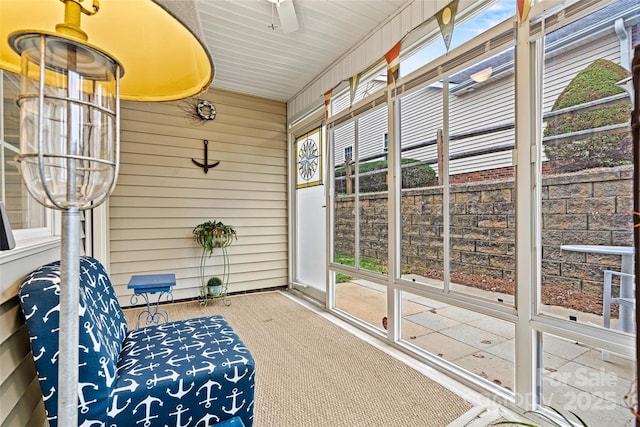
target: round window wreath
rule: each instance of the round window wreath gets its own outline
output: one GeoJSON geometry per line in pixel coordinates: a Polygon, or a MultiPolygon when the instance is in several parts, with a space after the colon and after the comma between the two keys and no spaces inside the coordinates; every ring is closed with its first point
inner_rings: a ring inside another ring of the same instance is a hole
{"type": "Polygon", "coordinates": [[[197,105],[197,113],[200,118],[204,120],[214,120],[216,115],[216,110],[212,103],[206,100],[200,100],[197,105]]]}

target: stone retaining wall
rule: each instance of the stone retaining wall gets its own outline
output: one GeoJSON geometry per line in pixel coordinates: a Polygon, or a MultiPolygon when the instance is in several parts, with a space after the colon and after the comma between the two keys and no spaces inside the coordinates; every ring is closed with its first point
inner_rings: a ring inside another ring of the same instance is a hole
{"type": "MultiPolygon", "coordinates": [[[[542,200],[542,280],[545,285],[557,285],[587,292],[602,293],[602,275],[604,269],[620,270],[620,256],[600,255],[560,251],[561,244],[587,244],[633,246],[632,191],[632,166],[615,167],[568,174],[547,176],[543,177],[542,200]]],[[[499,181],[451,185],[450,198],[451,271],[508,280],[515,279],[515,243],[514,180],[499,181]]],[[[403,270],[442,271],[443,255],[443,221],[441,188],[403,190],[401,210],[403,236],[401,259],[403,270]]],[[[360,208],[361,256],[387,261],[388,244],[387,220],[388,216],[386,192],[361,195],[360,208]]],[[[338,253],[354,254],[354,196],[339,196],[336,200],[336,248],[338,253]]]]}

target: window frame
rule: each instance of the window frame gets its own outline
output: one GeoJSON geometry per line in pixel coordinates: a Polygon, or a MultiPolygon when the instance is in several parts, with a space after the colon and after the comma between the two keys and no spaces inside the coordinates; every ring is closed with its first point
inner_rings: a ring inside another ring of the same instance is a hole
{"type": "MultiPolygon", "coordinates": [[[[59,235],[54,224],[59,223],[59,215],[55,215],[54,210],[43,207],[44,211],[43,215],[45,226],[41,227],[13,229],[12,230],[16,244],[16,248],[20,248],[39,245],[50,241],[52,237],[59,235]]],[[[7,141],[5,135],[5,110],[4,106],[5,88],[5,74],[9,71],[0,70],[0,97],[1,101],[0,106],[0,201],[5,201],[6,195],[6,190],[5,186],[6,180],[6,163],[5,148],[16,153],[16,145],[7,141]]],[[[1,258],[4,253],[0,253],[1,258]]]]}

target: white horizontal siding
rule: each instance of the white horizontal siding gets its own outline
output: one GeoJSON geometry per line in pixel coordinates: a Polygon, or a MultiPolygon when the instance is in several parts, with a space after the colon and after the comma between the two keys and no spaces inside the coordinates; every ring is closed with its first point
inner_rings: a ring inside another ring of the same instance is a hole
{"type": "MultiPolygon", "coordinates": [[[[515,93],[513,72],[507,72],[484,83],[473,86],[471,90],[461,91],[451,90],[449,98],[449,131],[451,136],[492,126],[515,123],[515,93]]],[[[594,61],[601,58],[610,60],[616,63],[620,62],[619,42],[612,29],[570,46],[560,52],[555,52],[547,57],[545,66],[543,112],[549,111],[559,95],[576,75],[594,61]]],[[[442,90],[435,87],[425,87],[400,99],[400,133],[402,147],[436,139],[438,129],[442,129],[442,90]]],[[[451,162],[449,171],[453,174],[508,166],[512,165],[511,150],[500,153],[494,153],[451,162]]],[[[514,129],[488,135],[452,141],[448,147],[451,155],[472,150],[510,144],[514,142],[514,129]]],[[[367,143],[360,145],[359,157],[365,157],[381,151],[382,134],[386,131],[386,126],[380,126],[379,135],[367,134],[367,143]]],[[[421,160],[432,159],[437,156],[437,147],[433,145],[424,148],[403,152],[401,157],[421,160]]],[[[343,153],[344,146],[353,144],[352,139],[346,138],[335,138],[336,153],[343,153]]]]}
{"type": "MultiPolygon", "coordinates": [[[[451,135],[477,130],[485,127],[514,122],[514,89],[513,74],[508,74],[504,77],[497,79],[490,85],[479,86],[476,90],[458,94],[452,93],[449,100],[451,135]]],[[[442,89],[427,87],[401,99],[401,139],[403,147],[435,139],[438,129],[442,129],[442,89]]],[[[368,156],[382,151],[382,134],[387,131],[386,122],[386,109],[383,108],[359,119],[360,157],[368,156]]],[[[512,143],[515,135],[511,130],[492,134],[488,136],[481,136],[450,142],[450,154],[457,154],[466,151],[512,143]]],[[[451,162],[450,170],[452,174],[511,165],[511,157],[509,153],[498,155],[492,154],[468,159],[467,163],[460,161],[451,162]]],[[[422,160],[435,158],[437,154],[436,145],[404,152],[401,157],[422,160]]],[[[344,153],[344,147],[353,144],[353,139],[341,129],[336,135],[336,153],[344,153]]]]}
{"type": "Polygon", "coordinates": [[[592,63],[597,59],[606,59],[618,64],[620,63],[620,45],[612,27],[612,31],[601,37],[587,39],[588,43],[583,43],[581,46],[563,50],[561,53],[556,53],[545,60],[544,81],[544,85],[543,114],[550,111],[557,98],[566,87],[577,74],[592,63]]]}
{"type": "Polygon", "coordinates": [[[515,95],[513,73],[506,77],[497,80],[490,85],[480,86],[471,92],[458,95],[452,94],[449,99],[450,103],[449,116],[449,131],[451,135],[473,131],[488,127],[515,122],[515,95]]]}
{"type": "Polygon", "coordinates": [[[335,161],[337,165],[344,163],[344,158],[345,148],[350,146],[355,148],[355,125],[358,124],[358,153],[359,159],[374,153],[382,153],[383,145],[383,136],[387,131],[387,109],[383,107],[375,110],[359,118],[355,121],[334,129],[334,140],[336,157],[335,161]]]}
{"type": "Polygon", "coordinates": [[[512,165],[512,151],[505,151],[491,154],[450,161],[450,175],[457,175],[471,170],[476,171],[488,170],[512,165]]]}
{"type": "Polygon", "coordinates": [[[379,108],[365,115],[357,120],[358,128],[358,156],[361,158],[376,153],[383,153],[383,136],[387,131],[388,118],[387,117],[387,107],[379,108]]]}
{"type": "Polygon", "coordinates": [[[355,151],[355,122],[350,122],[340,127],[337,127],[334,131],[333,137],[335,149],[335,165],[343,165],[345,161],[345,148],[351,146],[355,151]]]}
{"type": "MultiPolygon", "coordinates": [[[[443,101],[442,90],[438,88],[427,87],[404,97],[400,100],[400,123],[401,141],[402,147],[410,146],[418,143],[436,139],[438,129],[443,129],[443,119],[442,115],[443,101]]],[[[402,157],[419,158],[426,158],[419,155],[426,149],[419,149],[404,153],[402,157]]],[[[429,155],[430,150],[428,147],[425,155],[429,155]]]]}
{"type": "MultiPolygon", "coordinates": [[[[132,274],[175,273],[177,282],[174,292],[175,299],[198,297],[199,293],[198,267],[201,250],[192,240],[192,229],[199,223],[213,219],[235,226],[239,238],[228,249],[230,260],[230,292],[286,285],[288,276],[286,164],[286,105],[279,102],[217,90],[211,90],[198,98],[210,100],[217,109],[216,120],[204,123],[193,123],[186,116],[187,103],[183,101],[164,103],[124,103],[122,109],[121,168],[117,186],[109,202],[110,276],[122,305],[129,305],[130,290],[125,288],[132,274]],[[221,161],[218,166],[209,170],[207,174],[191,160],[204,161],[204,139],[208,141],[208,162],[221,161]]],[[[207,261],[209,275],[221,274],[221,256],[215,256],[207,261]]]]}

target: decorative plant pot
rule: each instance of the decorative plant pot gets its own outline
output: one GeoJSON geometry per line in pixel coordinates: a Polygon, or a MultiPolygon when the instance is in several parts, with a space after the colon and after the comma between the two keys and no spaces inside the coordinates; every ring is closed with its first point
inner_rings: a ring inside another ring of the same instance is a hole
{"type": "Polygon", "coordinates": [[[215,248],[219,248],[226,247],[230,245],[232,241],[234,236],[230,234],[222,233],[214,238],[214,246],[215,248]]]}
{"type": "Polygon", "coordinates": [[[213,285],[211,286],[207,286],[208,294],[208,295],[213,297],[218,296],[221,294],[222,290],[222,285],[213,285]]]}
{"type": "Polygon", "coordinates": [[[214,297],[219,296],[222,292],[223,288],[223,284],[221,279],[218,277],[212,277],[208,280],[207,285],[207,291],[208,295],[214,297]]]}

